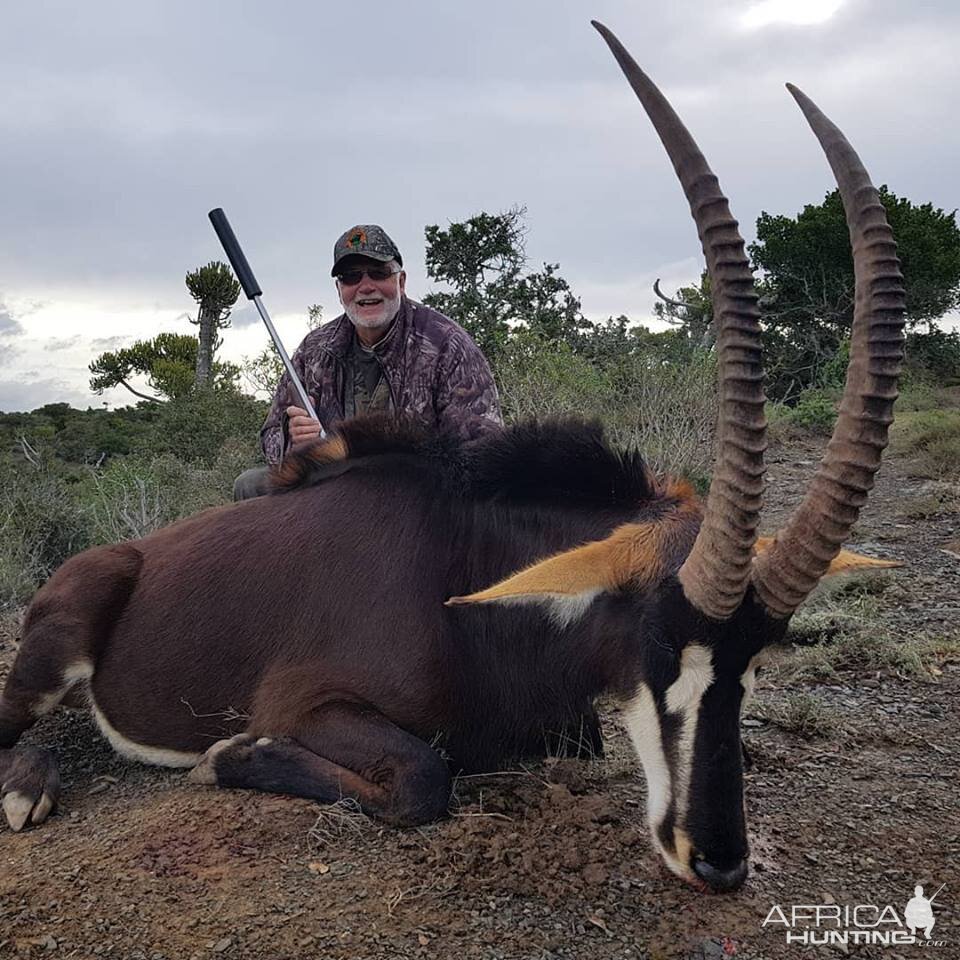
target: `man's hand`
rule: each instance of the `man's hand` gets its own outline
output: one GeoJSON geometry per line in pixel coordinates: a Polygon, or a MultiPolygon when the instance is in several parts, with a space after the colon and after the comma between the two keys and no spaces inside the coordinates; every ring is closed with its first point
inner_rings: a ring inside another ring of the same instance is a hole
{"type": "Polygon", "coordinates": [[[320,431],[320,423],[311,417],[306,410],[297,406],[291,405],[286,408],[289,434],[292,444],[296,445],[319,437],[320,431]]]}

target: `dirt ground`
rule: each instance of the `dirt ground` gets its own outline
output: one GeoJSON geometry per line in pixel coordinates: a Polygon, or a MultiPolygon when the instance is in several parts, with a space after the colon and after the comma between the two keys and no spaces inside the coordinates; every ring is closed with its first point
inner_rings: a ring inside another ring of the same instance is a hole
{"type": "MultiPolygon", "coordinates": [[[[638,958],[808,958],[846,954],[844,949],[786,944],[783,925],[761,926],[775,904],[893,904],[900,916],[917,882],[929,893],[946,883],[934,906],[941,946],[848,947],[857,957],[960,957],[958,768],[960,659],[940,658],[930,676],[908,678],[895,669],[845,669],[825,683],[761,676],[755,701],[745,715],[744,738],[754,762],[746,778],[752,873],[742,892],[727,896],[699,895],[665,872],[650,844],[643,819],[644,785],[613,707],[605,710],[606,758],[593,761],[561,759],[496,775],[459,780],[454,815],[426,828],[402,831],[298,799],[193,786],[182,773],[135,766],[115,757],[84,714],[64,710],[38,724],[26,741],[55,748],[65,785],[59,816],[17,836],[0,827],[0,957],[161,958],[638,958]],[[831,723],[819,737],[771,720],[798,689],[816,698],[831,723]]],[[[945,512],[904,519],[902,506],[930,492],[900,461],[888,460],[854,540],[868,552],[906,562],[879,596],[879,628],[906,642],[922,632],[956,636],[960,603],[960,558],[943,550],[960,537],[960,514],[945,512]]],[[[765,526],[774,529],[815,467],[819,446],[772,449],[765,526]]],[[[0,637],[0,676],[13,658],[11,623],[0,637]]]]}

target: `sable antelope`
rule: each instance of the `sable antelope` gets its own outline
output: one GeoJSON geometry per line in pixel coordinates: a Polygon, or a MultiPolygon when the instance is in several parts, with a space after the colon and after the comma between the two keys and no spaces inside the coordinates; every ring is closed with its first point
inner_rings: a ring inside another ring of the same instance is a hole
{"type": "Polygon", "coordinates": [[[856,264],[856,304],[850,367],[837,425],[818,473],[785,528],[773,540],[758,540],[765,436],[758,308],[742,240],[714,175],[671,107],[609,30],[596,24],[651,118],[681,179],[702,241],[714,295],[721,400],[717,463],[704,509],[684,482],[653,479],[636,455],[615,453],[594,426],[524,425],[464,446],[409,426],[357,421],[284,462],[272,496],[198,514],[139,541],[92,549],[69,560],[38,593],[26,616],[23,642],[0,701],[0,777],[5,815],[14,829],[43,821],[57,802],[56,764],[46,751],[15,745],[21,733],[84,678],[99,726],[120,753],[145,762],[192,768],[195,782],[296,794],[324,801],[355,796],[367,812],[397,824],[419,824],[446,812],[452,768],[490,769],[559,717],[580,715],[600,692],[618,698],[648,781],[648,819],[656,846],[673,872],[706,889],[733,890],[745,880],[747,856],[739,717],[765,648],[782,640],[792,614],[825,573],[853,565],[884,565],[840,550],[867,497],[886,441],[902,354],[904,294],[895,247],[879,198],[858,158],[837,128],[798,90],[790,89],[824,148],[844,197],[856,264]],[[244,731],[224,740],[220,715],[232,707],[250,714],[244,731]],[[449,762],[430,744],[441,738],[449,762]]]}

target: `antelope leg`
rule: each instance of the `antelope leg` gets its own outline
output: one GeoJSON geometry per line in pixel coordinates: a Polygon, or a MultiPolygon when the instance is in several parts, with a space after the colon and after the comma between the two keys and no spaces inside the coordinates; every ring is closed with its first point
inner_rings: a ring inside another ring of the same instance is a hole
{"type": "Polygon", "coordinates": [[[331,804],[347,797],[357,801],[365,813],[397,825],[414,825],[432,821],[446,812],[451,786],[450,772],[440,755],[423,741],[399,728],[374,709],[360,704],[336,702],[312,711],[278,737],[245,733],[213,745],[189,777],[195,782],[300,796],[331,804]]]}

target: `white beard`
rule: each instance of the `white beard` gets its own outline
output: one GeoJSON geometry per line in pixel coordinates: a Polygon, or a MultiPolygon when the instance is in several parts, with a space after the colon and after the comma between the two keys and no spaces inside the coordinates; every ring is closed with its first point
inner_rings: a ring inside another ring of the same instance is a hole
{"type": "Polygon", "coordinates": [[[388,326],[400,309],[401,295],[398,291],[396,297],[384,298],[379,312],[374,316],[361,317],[359,308],[355,301],[344,307],[346,315],[354,326],[370,330],[376,330],[388,326]]]}

